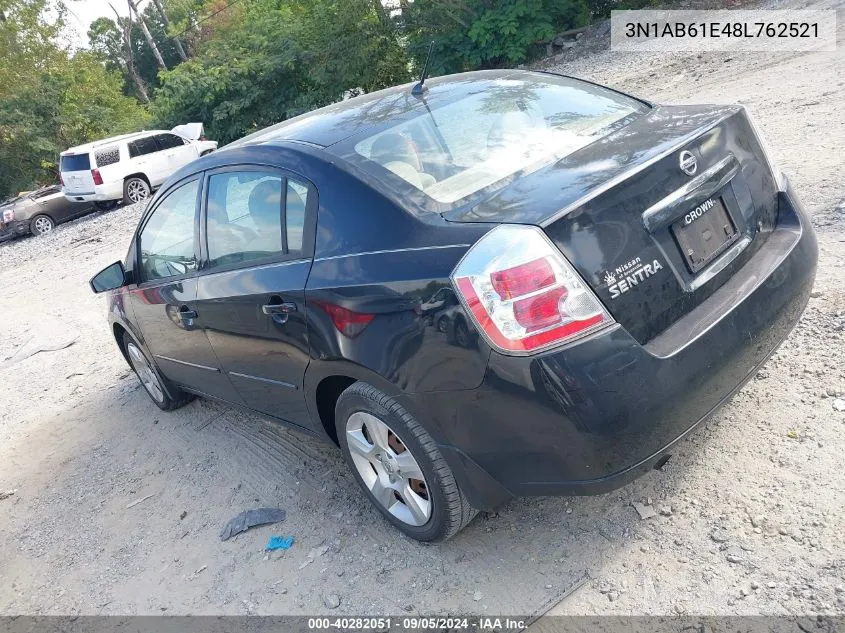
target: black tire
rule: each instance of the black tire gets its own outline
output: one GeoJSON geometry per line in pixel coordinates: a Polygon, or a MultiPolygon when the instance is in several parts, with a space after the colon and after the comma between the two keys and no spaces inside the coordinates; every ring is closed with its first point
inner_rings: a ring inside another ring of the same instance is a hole
{"type": "Polygon", "coordinates": [[[128,178],[124,182],[124,196],[123,200],[125,205],[131,205],[140,202],[149,198],[151,194],[151,188],[148,182],[142,177],[135,176],[128,178]]]}
{"type": "Polygon", "coordinates": [[[152,362],[142,348],[128,333],[124,333],[123,340],[124,349],[132,368],[145,390],[156,405],[164,411],[173,411],[191,402],[195,397],[174,385],[160,374],[154,362],[152,362]],[[157,384],[157,389],[149,384],[153,379],[157,384]],[[142,357],[142,361],[134,354],[138,353],[142,357]],[[142,367],[142,363],[146,364],[146,368],[142,367]],[[149,368],[149,373],[145,370],[149,368]]]}
{"type": "Polygon", "coordinates": [[[109,200],[107,201],[99,201],[95,202],[95,206],[98,210],[103,211],[109,211],[114,209],[118,206],[119,200],[109,200]]]}
{"type": "Polygon", "coordinates": [[[410,538],[423,542],[444,541],[455,535],[468,524],[478,512],[471,506],[459,488],[452,472],[429,433],[397,402],[371,385],[357,381],[341,394],[336,404],[336,429],[342,453],[352,472],[365,494],[386,519],[410,538]],[[346,429],[349,417],[358,412],[362,412],[376,417],[387,426],[410,452],[425,477],[425,490],[431,504],[430,516],[425,524],[417,526],[404,522],[392,514],[373,494],[362,478],[350,452],[346,429]]]}
{"type": "Polygon", "coordinates": [[[437,328],[438,332],[443,333],[448,333],[449,319],[447,316],[441,316],[437,321],[437,328]]]}
{"type": "Polygon", "coordinates": [[[472,341],[472,337],[466,324],[461,318],[457,318],[455,322],[454,330],[455,342],[462,347],[471,347],[472,341]]]}
{"type": "Polygon", "coordinates": [[[30,232],[36,236],[43,235],[52,231],[55,227],[55,223],[52,218],[44,214],[40,214],[33,217],[30,221],[30,232]]]}

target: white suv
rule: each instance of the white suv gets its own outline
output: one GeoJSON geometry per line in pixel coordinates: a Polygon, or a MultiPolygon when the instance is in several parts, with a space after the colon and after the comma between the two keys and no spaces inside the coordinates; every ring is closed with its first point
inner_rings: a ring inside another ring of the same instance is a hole
{"type": "Polygon", "coordinates": [[[174,172],[191,161],[216,149],[218,142],[206,140],[203,136],[201,123],[175,127],[173,131],[155,130],[114,137],[68,149],[60,155],[60,175],[63,193],[68,200],[79,202],[94,202],[102,208],[108,208],[121,199],[127,204],[135,203],[148,197],[153,189],[157,187],[174,172]]]}

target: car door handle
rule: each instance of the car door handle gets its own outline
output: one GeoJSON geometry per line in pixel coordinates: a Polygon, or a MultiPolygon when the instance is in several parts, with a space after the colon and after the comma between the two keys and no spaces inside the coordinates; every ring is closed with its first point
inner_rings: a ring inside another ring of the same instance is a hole
{"type": "Polygon", "coordinates": [[[273,321],[279,324],[283,324],[287,322],[290,313],[297,311],[297,304],[290,302],[275,302],[262,305],[262,311],[264,314],[272,317],[273,321]]]}

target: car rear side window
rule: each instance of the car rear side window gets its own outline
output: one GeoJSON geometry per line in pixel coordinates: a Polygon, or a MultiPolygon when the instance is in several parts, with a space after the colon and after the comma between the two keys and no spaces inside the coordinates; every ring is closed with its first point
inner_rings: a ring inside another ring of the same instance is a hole
{"type": "Polygon", "coordinates": [[[245,262],[300,255],[303,245],[303,231],[308,190],[307,185],[283,178],[279,173],[263,171],[214,173],[209,179],[207,213],[208,266],[214,268],[245,262]]]}
{"type": "Polygon", "coordinates": [[[89,154],[85,153],[86,154],[68,155],[61,156],[60,161],[60,172],[66,172],[87,171],[91,169],[89,154]]]}
{"type": "Polygon", "coordinates": [[[353,157],[358,156],[360,166],[376,175],[391,172],[438,203],[452,205],[483,189],[507,183],[515,176],[527,174],[559,160],[602,138],[648,109],[646,105],[634,99],[601,87],[565,77],[545,76],[538,77],[498,79],[485,89],[472,92],[462,99],[426,111],[419,115],[355,143],[353,157]]]}
{"type": "Polygon", "coordinates": [[[118,163],[120,160],[119,146],[110,146],[108,147],[99,149],[95,151],[95,160],[97,167],[103,167],[118,163]]]}
{"type": "Polygon", "coordinates": [[[128,143],[129,154],[130,158],[138,157],[160,151],[153,137],[151,136],[137,139],[128,143]]]}
{"type": "Polygon", "coordinates": [[[139,247],[143,282],[187,274],[196,270],[198,264],[195,241],[195,225],[197,194],[200,181],[194,180],[179,187],[168,194],[152,213],[141,232],[139,239],[139,247]]]}

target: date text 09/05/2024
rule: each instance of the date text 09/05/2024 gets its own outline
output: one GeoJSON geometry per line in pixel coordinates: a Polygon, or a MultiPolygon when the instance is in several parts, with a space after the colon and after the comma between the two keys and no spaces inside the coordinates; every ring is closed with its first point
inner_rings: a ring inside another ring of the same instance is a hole
{"type": "Polygon", "coordinates": [[[507,617],[481,617],[477,618],[437,616],[433,617],[411,617],[396,618],[384,617],[339,617],[335,618],[319,617],[308,619],[308,630],[363,630],[386,631],[391,630],[394,626],[403,630],[466,630],[499,631],[509,630],[518,631],[522,630],[526,627],[527,621],[521,618],[507,617]]]}
{"type": "Polygon", "coordinates": [[[626,22],[623,36],[630,38],[722,38],[818,38],[818,24],[803,22],[705,22],[693,23],[681,22],[650,23],[626,22]]]}

